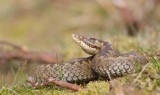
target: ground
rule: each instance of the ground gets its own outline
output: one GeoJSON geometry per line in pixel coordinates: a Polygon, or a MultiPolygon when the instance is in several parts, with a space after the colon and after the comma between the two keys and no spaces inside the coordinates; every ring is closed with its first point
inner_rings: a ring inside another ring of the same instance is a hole
{"type": "MultiPolygon", "coordinates": [[[[121,52],[127,52],[131,51],[146,52],[150,54],[153,54],[160,51],[160,30],[158,20],[158,18],[153,19],[150,25],[146,25],[146,27],[140,31],[138,35],[134,37],[127,36],[123,21],[118,14],[117,10],[112,6],[108,6],[107,10],[102,7],[95,1],[72,1],[68,2],[55,0],[45,0],[47,1],[39,0],[42,2],[29,0],[15,1],[20,3],[9,2],[9,0],[1,0],[0,4],[3,5],[3,9],[0,9],[0,40],[5,40],[17,44],[21,46],[25,46],[29,48],[29,50],[41,52],[50,52],[59,55],[63,55],[63,61],[65,61],[73,58],[84,57],[89,56],[83,52],[72,40],[71,35],[73,33],[78,33],[84,35],[101,39],[107,41],[111,42],[115,48],[121,52]]],[[[25,82],[28,72],[32,66],[28,65],[25,61],[18,62],[14,61],[3,65],[3,71],[1,66],[0,77],[0,95],[52,95],[113,95],[114,92],[119,94],[119,91],[116,92],[115,90],[118,86],[111,90],[110,89],[110,82],[102,80],[90,82],[90,83],[82,86],[83,89],[77,92],[55,86],[49,87],[43,87],[39,89],[34,89],[28,86],[26,82],[25,82]]],[[[152,56],[154,57],[150,57],[148,65],[144,69],[144,71],[142,67],[136,74],[132,75],[125,76],[118,79],[122,85],[119,89],[123,88],[129,91],[131,87],[137,92],[136,95],[160,95],[160,63],[158,57],[152,56]]]]}

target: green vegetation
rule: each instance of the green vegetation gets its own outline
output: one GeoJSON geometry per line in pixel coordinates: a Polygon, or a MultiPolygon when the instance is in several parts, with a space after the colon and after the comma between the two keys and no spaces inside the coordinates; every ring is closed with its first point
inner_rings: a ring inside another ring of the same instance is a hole
{"type": "MultiPolygon", "coordinates": [[[[21,2],[21,0],[16,0],[20,3],[11,2],[8,0],[0,0],[0,6],[4,6],[0,10],[0,40],[4,40],[15,43],[22,46],[27,46],[30,50],[42,52],[44,51],[51,52],[58,55],[63,55],[65,61],[73,58],[82,57],[88,56],[72,41],[71,36],[72,33],[77,33],[94,37],[107,41],[111,42],[115,48],[122,52],[136,51],[143,52],[148,52],[149,54],[153,54],[160,51],[160,24],[157,22],[159,21],[156,14],[153,14],[153,20],[151,21],[152,27],[148,26],[144,29],[141,30],[139,34],[135,37],[128,37],[124,26],[124,22],[120,19],[118,14],[113,6],[108,6],[106,10],[100,6],[97,2],[85,0],[81,1],[76,1],[72,0],[69,2],[55,0],[26,0],[26,2],[21,2]]],[[[0,95],[113,95],[113,91],[109,89],[110,87],[109,82],[104,80],[94,81],[82,86],[84,88],[78,92],[73,92],[73,91],[55,86],[48,87],[44,87],[37,89],[30,88],[26,82],[26,75],[30,70],[34,63],[28,64],[24,61],[19,62],[15,61],[4,64],[0,64],[0,95]]],[[[137,91],[137,95],[159,95],[160,91],[160,62],[157,57],[153,56],[149,59],[149,64],[144,68],[142,68],[135,74],[119,78],[122,84],[138,89],[137,91]]],[[[128,87],[124,87],[125,90],[129,89],[128,87]]],[[[136,7],[141,8],[137,5],[136,7]]]]}

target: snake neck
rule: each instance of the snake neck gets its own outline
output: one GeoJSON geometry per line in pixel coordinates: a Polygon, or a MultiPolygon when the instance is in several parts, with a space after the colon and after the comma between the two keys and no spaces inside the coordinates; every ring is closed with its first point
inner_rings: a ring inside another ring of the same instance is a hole
{"type": "Polygon", "coordinates": [[[109,42],[105,42],[103,47],[102,48],[99,53],[99,56],[116,56],[118,52],[117,52],[109,42]]]}

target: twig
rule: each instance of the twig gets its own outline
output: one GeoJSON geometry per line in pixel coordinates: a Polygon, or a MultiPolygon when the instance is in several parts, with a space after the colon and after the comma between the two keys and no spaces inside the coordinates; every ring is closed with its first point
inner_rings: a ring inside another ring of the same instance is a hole
{"type": "Polygon", "coordinates": [[[47,53],[33,52],[29,51],[26,47],[22,47],[9,42],[4,41],[0,41],[0,45],[5,45],[9,46],[13,48],[13,50],[9,51],[5,51],[1,50],[0,53],[0,63],[5,62],[3,63],[10,61],[14,59],[21,60],[32,61],[36,61],[46,63],[53,64],[57,63],[57,59],[55,55],[47,53]]]}
{"type": "Polygon", "coordinates": [[[107,69],[107,73],[109,80],[112,80],[111,76],[108,70],[107,69]]]}
{"type": "Polygon", "coordinates": [[[133,82],[134,83],[138,82],[137,81],[141,76],[145,69],[148,65],[150,63],[147,63],[142,69],[141,71],[133,82]]]}
{"type": "Polygon", "coordinates": [[[128,31],[128,35],[130,36],[134,36],[138,33],[139,29],[140,27],[141,29],[141,24],[138,20],[132,13],[129,9],[127,5],[124,0],[112,0],[114,5],[115,5],[120,12],[120,13],[126,24],[126,27],[128,31]]]}
{"type": "Polygon", "coordinates": [[[114,95],[125,95],[123,89],[122,85],[118,79],[113,79],[115,80],[112,80],[109,82],[114,91],[114,95]]]}
{"type": "Polygon", "coordinates": [[[82,88],[81,87],[75,84],[73,84],[60,80],[55,80],[52,78],[50,78],[49,81],[50,83],[54,83],[56,85],[66,88],[70,89],[74,91],[78,91],[82,88]]]}
{"type": "Polygon", "coordinates": [[[0,56],[0,60],[3,60],[10,61],[14,59],[20,60],[35,61],[47,63],[52,64],[57,63],[56,57],[50,54],[42,53],[31,52],[27,52],[23,53],[25,52],[10,51],[10,52],[1,53],[0,56]]]}
{"type": "Polygon", "coordinates": [[[5,41],[0,41],[0,45],[6,45],[11,47],[22,52],[25,52],[29,50],[25,47],[22,47],[12,43],[5,41]]]}

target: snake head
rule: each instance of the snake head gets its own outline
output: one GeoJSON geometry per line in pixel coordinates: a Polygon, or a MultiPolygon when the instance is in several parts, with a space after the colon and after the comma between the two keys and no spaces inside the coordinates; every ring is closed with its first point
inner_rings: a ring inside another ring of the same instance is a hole
{"type": "Polygon", "coordinates": [[[85,52],[88,54],[94,55],[100,51],[105,42],[101,40],[95,38],[85,37],[81,35],[77,34],[72,34],[72,37],[73,39],[83,50],[85,52]]]}

